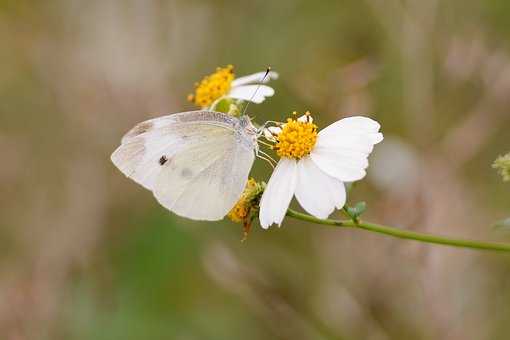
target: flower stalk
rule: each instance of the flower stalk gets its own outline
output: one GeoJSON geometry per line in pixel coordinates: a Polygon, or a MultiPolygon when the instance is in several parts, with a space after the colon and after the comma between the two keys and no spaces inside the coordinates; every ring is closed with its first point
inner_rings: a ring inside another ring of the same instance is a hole
{"type": "Polygon", "coordinates": [[[504,252],[510,252],[510,244],[491,242],[486,242],[464,239],[458,239],[416,232],[378,224],[361,221],[347,220],[320,219],[313,216],[288,209],[286,215],[293,218],[300,220],[317,224],[326,225],[334,227],[345,227],[365,230],[398,238],[413,240],[425,243],[436,244],[461,248],[477,250],[499,251],[504,252]]]}

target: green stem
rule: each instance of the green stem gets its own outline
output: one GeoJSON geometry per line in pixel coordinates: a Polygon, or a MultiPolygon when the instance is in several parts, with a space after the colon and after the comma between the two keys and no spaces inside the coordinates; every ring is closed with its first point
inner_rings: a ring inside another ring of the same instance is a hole
{"type": "Polygon", "coordinates": [[[444,245],[463,248],[483,250],[499,251],[510,252],[510,244],[476,241],[472,240],[456,239],[416,232],[400,229],[393,227],[360,221],[356,222],[352,220],[343,220],[321,219],[302,213],[289,209],[287,212],[287,216],[301,220],[318,224],[340,227],[358,228],[377,233],[388,235],[399,238],[413,240],[428,243],[444,245]]]}

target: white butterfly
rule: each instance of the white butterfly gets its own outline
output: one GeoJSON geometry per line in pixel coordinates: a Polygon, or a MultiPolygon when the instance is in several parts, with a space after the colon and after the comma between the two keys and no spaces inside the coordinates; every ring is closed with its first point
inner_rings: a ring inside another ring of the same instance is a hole
{"type": "Polygon", "coordinates": [[[111,156],[112,162],[127,176],[151,191],[159,202],[168,209],[181,216],[197,220],[220,220],[227,214],[241,196],[258,149],[257,140],[257,129],[251,122],[248,116],[237,118],[218,112],[202,110],[173,114],[149,120],[138,124],[123,137],[121,144],[111,156]]]}

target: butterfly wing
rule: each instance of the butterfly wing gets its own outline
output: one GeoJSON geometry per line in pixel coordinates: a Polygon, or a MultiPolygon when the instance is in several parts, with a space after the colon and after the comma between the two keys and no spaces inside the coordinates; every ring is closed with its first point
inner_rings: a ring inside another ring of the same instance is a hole
{"type": "Polygon", "coordinates": [[[240,197],[248,178],[249,172],[254,160],[253,150],[248,150],[240,144],[233,141],[232,135],[217,136],[207,144],[196,144],[177,154],[162,170],[158,177],[153,191],[156,198],[161,204],[177,214],[185,217],[202,220],[217,220],[224,217],[240,197]]]}
{"type": "Polygon", "coordinates": [[[121,145],[112,156],[112,161],[126,175],[152,191],[159,202],[168,209],[184,217],[201,220],[217,220],[223,218],[239,198],[245,186],[254,158],[255,142],[245,136],[239,125],[239,120],[221,113],[209,111],[194,111],[161,117],[141,123],[125,135],[121,145]]]}

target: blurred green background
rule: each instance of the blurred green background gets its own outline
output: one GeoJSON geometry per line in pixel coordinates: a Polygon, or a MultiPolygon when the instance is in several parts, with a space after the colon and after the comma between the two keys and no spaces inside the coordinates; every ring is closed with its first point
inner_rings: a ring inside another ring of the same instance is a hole
{"type": "MultiPolygon", "coordinates": [[[[125,132],[140,121],[166,113],[193,109],[185,100],[194,83],[217,67],[233,63],[239,76],[266,69],[268,64],[280,73],[280,79],[272,83],[277,96],[249,109],[258,121],[284,119],[290,112],[310,110],[321,127],[345,116],[363,114],[379,120],[386,138],[373,153],[367,178],[354,188],[349,201],[365,200],[369,204],[365,219],[424,232],[510,242],[509,234],[491,229],[491,223],[510,214],[510,186],[502,182],[490,165],[497,156],[510,150],[510,4],[507,0],[477,1],[473,0],[251,1],[210,1],[50,0],[46,1],[0,0],[0,339],[14,340],[35,339],[181,339],[508,339],[510,335],[510,258],[506,255],[447,248],[394,239],[361,231],[336,229],[288,220],[281,227],[264,231],[255,224],[247,242],[241,243],[242,227],[227,221],[206,224],[179,218],[160,207],[150,193],[123,176],[108,159],[125,132]]],[[[267,180],[271,172],[266,163],[257,162],[252,174],[259,180],[267,180]]]]}

